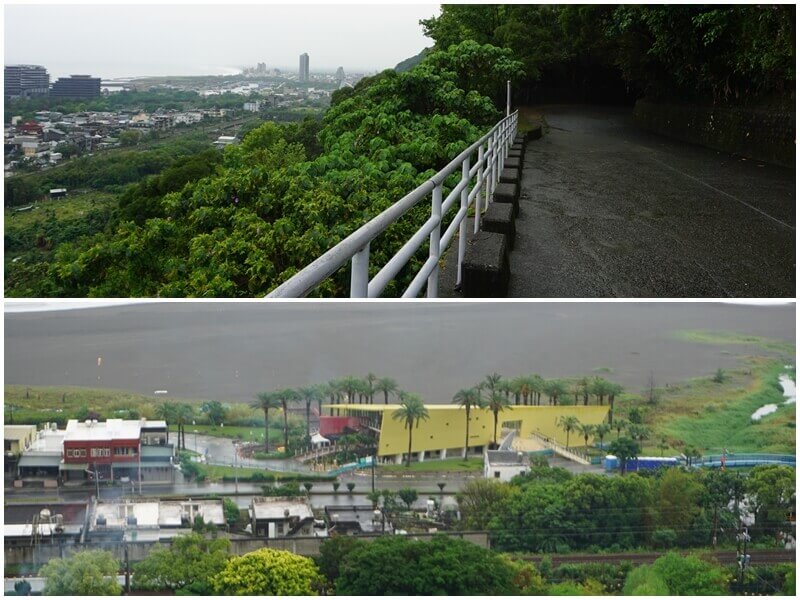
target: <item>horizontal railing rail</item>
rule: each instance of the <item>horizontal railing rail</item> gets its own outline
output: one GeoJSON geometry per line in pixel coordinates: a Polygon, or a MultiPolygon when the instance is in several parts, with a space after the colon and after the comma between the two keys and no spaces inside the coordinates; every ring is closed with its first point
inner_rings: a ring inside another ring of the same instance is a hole
{"type": "Polygon", "coordinates": [[[470,208],[475,205],[473,232],[478,233],[482,213],[488,206],[517,131],[518,111],[505,117],[483,136],[463,151],[435,175],[368,222],[268,294],[268,298],[305,297],[350,260],[351,265],[350,298],[378,297],[418,251],[425,241],[429,241],[429,257],[420,268],[404,292],[402,297],[416,297],[425,287],[428,298],[438,297],[440,260],[458,230],[457,285],[461,283],[461,269],[466,248],[467,218],[470,208]],[[429,195],[431,199],[431,215],[424,223],[370,281],[369,275],[370,261],[370,245],[378,236],[429,195]],[[442,199],[444,182],[451,175],[458,172],[459,168],[462,175],[457,185],[442,199]],[[443,233],[443,217],[459,201],[459,209],[443,233]],[[483,190],[483,202],[478,198],[483,190]]]}

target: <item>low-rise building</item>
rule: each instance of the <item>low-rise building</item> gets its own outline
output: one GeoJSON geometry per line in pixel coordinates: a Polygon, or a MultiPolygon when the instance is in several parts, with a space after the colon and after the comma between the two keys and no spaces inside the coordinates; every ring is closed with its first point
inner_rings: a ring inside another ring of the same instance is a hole
{"type": "Polygon", "coordinates": [[[70,420],[67,425],[63,451],[62,475],[65,480],[96,478],[107,481],[174,481],[173,446],[166,443],[167,433],[166,422],[160,421],[109,419],[104,422],[89,419],[85,421],[70,420]]]}
{"type": "Polygon", "coordinates": [[[357,535],[367,533],[381,533],[387,531],[392,531],[392,527],[381,510],[374,508],[370,505],[338,505],[325,507],[325,514],[328,525],[328,531],[330,535],[357,535]]]}
{"type": "Polygon", "coordinates": [[[37,429],[35,425],[4,425],[4,472],[9,473],[15,473],[19,459],[23,452],[29,449],[35,440],[37,429]]]}
{"type": "Polygon", "coordinates": [[[88,535],[90,539],[108,539],[124,541],[158,541],[189,533],[197,517],[202,518],[204,523],[211,524],[221,528],[226,525],[222,499],[213,500],[190,500],[168,501],[158,500],[98,502],[93,508],[89,522],[88,535]]]}
{"type": "Polygon", "coordinates": [[[254,497],[251,501],[249,512],[252,534],[258,537],[276,538],[281,537],[311,535],[315,534],[313,511],[308,501],[300,498],[276,497],[254,497]]]}
{"type": "Polygon", "coordinates": [[[530,471],[530,461],[528,455],[522,452],[498,450],[487,450],[484,455],[484,477],[488,479],[496,479],[500,481],[507,482],[511,480],[514,476],[524,474],[530,471]]]}

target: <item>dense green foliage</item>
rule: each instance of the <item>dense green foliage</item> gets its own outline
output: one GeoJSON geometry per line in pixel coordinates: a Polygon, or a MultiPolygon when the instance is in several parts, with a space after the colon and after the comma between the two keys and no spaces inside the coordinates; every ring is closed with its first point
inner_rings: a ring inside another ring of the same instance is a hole
{"type": "Polygon", "coordinates": [[[120,568],[119,563],[110,552],[98,551],[78,552],[65,559],[52,559],[39,570],[39,576],[46,578],[44,595],[73,596],[77,595],[86,596],[121,595],[122,588],[115,578],[120,568]]]}
{"type": "MultiPolygon", "coordinates": [[[[244,296],[264,294],[421,183],[478,136],[501,115],[486,95],[501,87],[503,80],[520,75],[520,67],[507,50],[466,42],[448,52],[432,52],[413,70],[400,74],[389,70],[336,97],[316,136],[322,153],[311,161],[307,153],[315,127],[313,123],[287,127],[267,123],[249,133],[239,145],[228,147],[216,172],[161,196],[146,193],[145,214],[154,215],[143,222],[123,221],[113,232],[56,249],[56,263],[48,272],[61,296],[244,296]]],[[[428,207],[420,205],[380,237],[371,249],[376,271],[427,218],[428,207]]],[[[343,271],[322,287],[321,294],[340,294],[347,274],[343,271]]],[[[414,258],[411,266],[421,266],[420,258],[414,258]]]]}
{"type": "Polygon", "coordinates": [[[728,584],[728,573],[721,567],[703,560],[696,556],[683,556],[673,551],[658,559],[651,565],[643,565],[632,571],[626,580],[623,589],[624,595],[653,595],[698,596],[725,595],[729,593],[728,584]]]}
{"type": "Polygon", "coordinates": [[[443,536],[436,536],[429,541],[416,541],[401,537],[386,536],[369,543],[360,542],[351,546],[341,558],[334,584],[337,595],[504,595],[515,593],[514,579],[515,570],[512,564],[498,555],[469,542],[443,536]]]}
{"type": "Polygon", "coordinates": [[[728,471],[669,468],[646,474],[635,473],[617,477],[588,474],[572,475],[565,470],[534,466],[530,475],[515,478],[510,484],[488,481],[469,482],[457,496],[465,528],[484,527],[492,533],[493,546],[503,551],[560,552],[575,550],[696,547],[711,544],[715,526],[723,531],[718,536],[719,543],[734,543],[736,530],[736,506],[747,495],[754,503],[756,522],[750,531],[754,538],[775,542],[775,534],[786,529],[786,514],[791,505],[794,492],[794,469],[782,466],[768,465],[754,468],[746,475],[728,471]]]}
{"type": "Polygon", "coordinates": [[[436,48],[444,48],[467,39],[511,49],[522,62],[530,80],[546,79],[556,84],[577,87],[583,86],[593,70],[613,69],[621,74],[626,83],[646,95],[696,101],[741,101],[777,96],[792,97],[795,73],[795,7],[788,5],[738,5],[734,6],[686,5],[444,5],[440,16],[422,21],[426,33],[436,41],[436,48]]]}
{"type": "Polygon", "coordinates": [[[212,591],[209,580],[222,570],[226,563],[230,547],[230,541],[223,538],[207,539],[198,532],[174,538],[168,548],[156,546],[145,559],[135,566],[132,585],[136,590],[181,590],[195,594],[209,595],[212,591]]]}
{"type": "Polygon", "coordinates": [[[322,578],[313,560],[285,551],[281,551],[268,548],[263,548],[242,556],[230,558],[222,571],[212,577],[211,582],[215,593],[219,595],[272,595],[276,596],[289,595],[316,595],[322,584],[322,578]]]}

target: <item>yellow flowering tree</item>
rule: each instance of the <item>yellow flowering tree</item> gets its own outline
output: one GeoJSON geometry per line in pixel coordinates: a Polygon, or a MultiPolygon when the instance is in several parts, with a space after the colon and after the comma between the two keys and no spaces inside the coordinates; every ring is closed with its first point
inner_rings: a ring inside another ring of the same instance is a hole
{"type": "Polygon", "coordinates": [[[218,595],[316,595],[323,583],[323,578],[315,564],[311,559],[288,552],[266,548],[261,549],[238,557],[232,557],[221,572],[211,579],[212,587],[218,595]]]}

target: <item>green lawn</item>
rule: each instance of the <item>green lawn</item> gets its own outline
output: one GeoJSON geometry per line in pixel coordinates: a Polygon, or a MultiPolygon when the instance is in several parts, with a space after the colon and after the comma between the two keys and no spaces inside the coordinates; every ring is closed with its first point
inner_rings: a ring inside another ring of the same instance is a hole
{"type": "Polygon", "coordinates": [[[200,473],[204,474],[207,481],[220,481],[224,478],[233,480],[237,475],[241,481],[249,480],[255,473],[262,473],[265,477],[264,483],[271,483],[273,480],[278,483],[282,482],[298,480],[304,481],[309,480],[330,481],[335,478],[322,474],[281,472],[262,469],[240,467],[209,465],[197,463],[200,473]]]}
{"type": "Polygon", "coordinates": [[[380,465],[378,469],[382,472],[415,472],[419,473],[424,472],[432,473],[441,472],[478,472],[482,471],[484,463],[482,458],[469,458],[465,460],[459,458],[442,460],[434,459],[429,459],[422,462],[412,462],[410,468],[403,465],[380,465]]]}
{"type": "Polygon", "coordinates": [[[795,347],[793,343],[764,337],[748,335],[735,332],[696,330],[682,330],[674,332],[674,336],[680,339],[691,342],[721,345],[754,345],[764,350],[788,354],[793,356],[795,351],[795,347]]]}
{"type": "Polygon", "coordinates": [[[101,206],[116,202],[116,198],[113,194],[93,191],[84,193],[76,192],[62,199],[44,200],[34,203],[31,210],[19,212],[7,207],[4,212],[4,227],[6,233],[25,229],[43,222],[52,215],[57,220],[72,219],[82,217],[91,210],[101,206]]]}
{"type": "MultiPolygon", "coordinates": [[[[784,361],[753,357],[746,360],[748,366],[727,371],[724,383],[713,382],[712,377],[698,378],[663,391],[657,406],[649,406],[642,400],[637,401],[626,398],[620,407],[640,406],[645,412],[646,423],[653,431],[643,450],[646,454],[658,455],[662,452],[657,446],[663,435],[673,448],[664,454],[673,454],[681,447],[680,442],[700,448],[705,453],[716,453],[726,449],[733,452],[780,453],[795,454],[796,422],[795,405],[783,405],[785,399],[778,383],[778,376],[785,372],[784,361]],[[778,404],[778,411],[763,418],[758,422],[753,422],[750,417],[754,411],[765,404],[778,404]]],[[[615,439],[617,434],[613,433],[609,439],[615,439]]]]}

